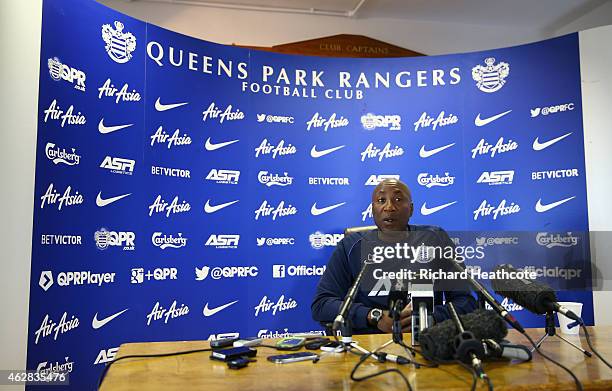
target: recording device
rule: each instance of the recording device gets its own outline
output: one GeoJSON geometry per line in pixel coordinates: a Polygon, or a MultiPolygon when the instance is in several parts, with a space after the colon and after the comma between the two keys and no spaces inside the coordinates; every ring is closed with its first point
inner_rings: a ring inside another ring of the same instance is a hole
{"type": "MultiPolygon", "coordinates": [[[[516,303],[536,314],[543,314],[554,311],[558,312],[582,324],[584,322],[575,313],[559,304],[555,293],[550,286],[543,283],[530,280],[514,278],[516,279],[504,278],[506,279],[496,279],[492,280],[492,286],[495,292],[503,296],[511,299],[516,303]]],[[[521,272],[510,265],[503,264],[495,267],[494,272],[506,271],[508,273],[514,273],[521,272]]]]}
{"type": "Polygon", "coordinates": [[[331,341],[326,344],[321,346],[320,348],[322,351],[331,352],[341,352],[343,351],[343,347],[341,343],[335,341],[331,341]]]}
{"type": "Polygon", "coordinates": [[[296,350],[303,346],[306,339],[302,337],[288,337],[280,340],[276,343],[276,347],[280,350],[296,350]]]}
{"type": "Polygon", "coordinates": [[[211,341],[210,344],[211,348],[216,349],[224,348],[233,346],[233,343],[238,340],[240,339],[236,337],[231,337],[233,338],[225,338],[214,341],[211,341]]]}
{"type": "Polygon", "coordinates": [[[530,361],[532,358],[532,353],[526,346],[511,344],[504,342],[498,343],[496,340],[489,339],[482,340],[486,358],[500,358],[515,359],[525,361],[530,361]]]}
{"type": "MultiPolygon", "coordinates": [[[[453,320],[449,319],[423,330],[422,330],[419,336],[419,341],[423,355],[431,360],[447,360],[452,359],[455,353],[454,338],[459,332],[453,320]]],[[[472,333],[475,339],[479,341],[490,339],[498,343],[502,341],[507,335],[507,326],[502,318],[498,316],[496,312],[491,310],[479,309],[471,313],[459,316],[464,328],[472,333]]]]}
{"type": "Polygon", "coordinates": [[[244,339],[240,339],[233,342],[233,346],[235,347],[252,346],[260,346],[263,340],[260,338],[246,338],[244,339]]]}
{"type": "Polygon", "coordinates": [[[323,346],[330,342],[330,338],[315,338],[317,339],[307,341],[304,345],[306,349],[311,350],[315,350],[319,349],[323,346]]]}
{"type": "Polygon", "coordinates": [[[347,330],[346,326],[346,322],[348,314],[350,307],[353,303],[359,286],[365,274],[366,269],[369,264],[364,262],[360,271],[358,275],[353,284],[347,293],[345,297],[339,312],[335,319],[333,323],[333,331],[342,330],[342,337],[350,337],[349,335],[345,335],[347,330]]]}
{"type": "Polygon", "coordinates": [[[433,317],[429,314],[433,313],[434,303],[433,283],[419,283],[417,284],[411,284],[411,290],[410,290],[413,309],[412,322],[411,326],[412,338],[411,342],[413,346],[418,345],[419,337],[420,332],[428,328],[433,322],[433,317]]]}
{"type": "Polygon", "coordinates": [[[312,360],[316,362],[319,358],[318,354],[311,352],[299,352],[290,354],[269,356],[267,359],[272,362],[280,364],[295,362],[312,360]]]}
{"type": "Polygon", "coordinates": [[[258,350],[247,347],[236,347],[234,348],[218,350],[212,352],[210,358],[213,359],[228,362],[240,358],[255,357],[258,350]]]}

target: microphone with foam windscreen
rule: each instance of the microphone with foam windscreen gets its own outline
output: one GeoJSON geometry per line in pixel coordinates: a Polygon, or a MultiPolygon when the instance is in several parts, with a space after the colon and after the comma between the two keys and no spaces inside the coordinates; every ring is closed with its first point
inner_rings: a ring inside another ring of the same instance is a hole
{"type": "MultiPolygon", "coordinates": [[[[454,341],[459,332],[453,320],[448,319],[424,330],[422,330],[419,336],[419,341],[423,355],[430,360],[448,360],[453,358],[455,354],[454,341]]],[[[504,320],[494,311],[490,310],[479,309],[466,315],[459,315],[464,328],[472,333],[478,341],[490,339],[500,343],[507,334],[507,326],[504,320]]]]}
{"type": "Polygon", "coordinates": [[[557,302],[557,298],[555,293],[550,286],[543,283],[532,280],[528,280],[521,278],[511,278],[512,275],[519,277],[523,272],[512,267],[512,265],[503,264],[496,266],[493,270],[495,274],[503,276],[504,278],[492,279],[492,287],[496,293],[508,298],[532,312],[538,314],[543,314],[554,311],[558,312],[582,324],[583,320],[570,310],[562,306],[557,302]]]}

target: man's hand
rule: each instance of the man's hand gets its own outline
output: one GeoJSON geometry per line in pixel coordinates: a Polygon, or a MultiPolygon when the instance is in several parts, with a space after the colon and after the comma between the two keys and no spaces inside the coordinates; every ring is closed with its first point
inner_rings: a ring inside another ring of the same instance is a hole
{"type": "MultiPolygon", "coordinates": [[[[400,319],[402,330],[402,332],[407,332],[411,331],[411,320],[413,311],[412,310],[412,303],[410,303],[401,311],[400,315],[400,319]]],[[[383,315],[377,325],[378,329],[385,333],[391,333],[392,329],[393,319],[389,315],[389,311],[383,311],[383,315]]]]}

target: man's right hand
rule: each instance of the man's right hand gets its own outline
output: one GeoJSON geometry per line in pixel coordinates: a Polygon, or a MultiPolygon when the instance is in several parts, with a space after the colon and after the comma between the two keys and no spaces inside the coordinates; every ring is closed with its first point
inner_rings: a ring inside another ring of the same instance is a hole
{"type": "MultiPolygon", "coordinates": [[[[412,304],[410,303],[405,307],[400,314],[400,321],[402,329],[402,332],[407,332],[411,331],[411,320],[413,311],[412,310],[412,304]]],[[[389,311],[383,311],[383,315],[377,325],[378,329],[385,333],[391,333],[392,331],[393,319],[389,315],[389,311]]]]}

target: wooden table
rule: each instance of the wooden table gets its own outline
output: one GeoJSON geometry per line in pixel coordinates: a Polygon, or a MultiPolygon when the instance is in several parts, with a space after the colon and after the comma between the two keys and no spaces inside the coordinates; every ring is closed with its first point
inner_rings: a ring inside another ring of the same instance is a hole
{"type": "MultiPolygon", "coordinates": [[[[316,365],[309,361],[286,364],[274,364],[266,360],[267,356],[283,353],[269,348],[258,347],[257,361],[240,370],[229,369],[224,362],[209,360],[210,352],[158,358],[129,358],[114,364],[106,375],[101,391],[154,390],[181,390],[340,390],[406,390],[406,385],[398,374],[390,373],[362,382],[350,381],[350,373],[359,357],[349,353],[335,353],[324,356],[316,365]]],[[[484,367],[496,390],[575,390],[573,378],[535,352],[533,360],[527,363],[509,362],[487,362],[484,367]]],[[[392,363],[381,364],[369,359],[359,369],[358,376],[376,372],[385,368],[399,368],[409,380],[414,390],[470,390],[472,376],[461,366],[452,364],[434,368],[424,368],[416,369],[412,366],[399,366],[392,363]]],[[[582,382],[586,390],[612,390],[612,371],[595,357],[587,358],[574,348],[555,337],[548,337],[542,346],[543,351],[572,370],[582,382]]],[[[117,357],[138,354],[153,354],[207,348],[210,343],[203,341],[184,341],[178,342],[131,343],[121,345],[117,357]]],[[[588,327],[595,347],[608,361],[612,361],[612,326],[600,327],[588,327]]],[[[366,335],[354,337],[361,345],[368,349],[376,348],[389,339],[389,335],[366,335]]],[[[512,329],[507,337],[510,341],[527,345],[526,339],[512,329]]],[[[570,340],[588,349],[584,336],[565,336],[570,340]]],[[[385,351],[406,355],[399,346],[391,344],[385,351]]],[[[531,329],[527,331],[534,340],[543,334],[543,329],[531,329]]],[[[483,382],[479,381],[478,390],[486,389],[483,382]]],[[[404,335],[404,341],[410,341],[410,335],[404,335]]],[[[266,344],[271,344],[276,340],[266,340],[266,344]]]]}

